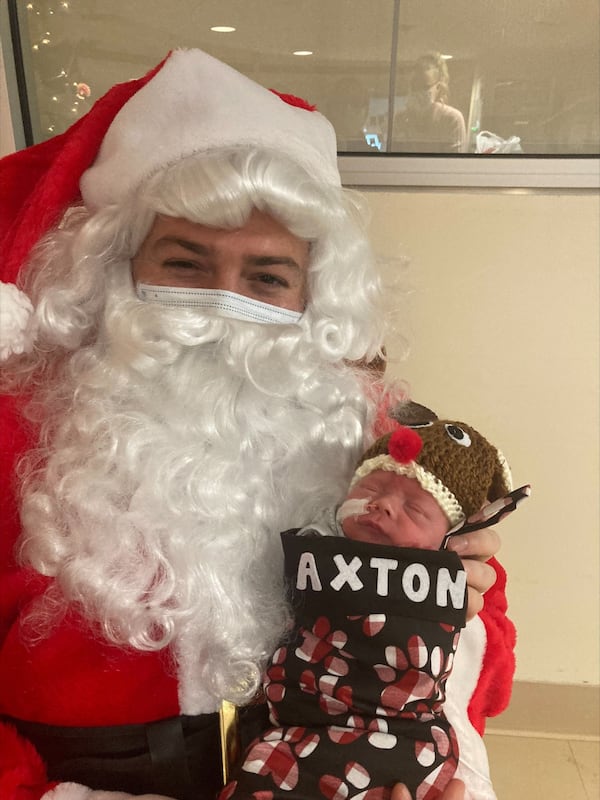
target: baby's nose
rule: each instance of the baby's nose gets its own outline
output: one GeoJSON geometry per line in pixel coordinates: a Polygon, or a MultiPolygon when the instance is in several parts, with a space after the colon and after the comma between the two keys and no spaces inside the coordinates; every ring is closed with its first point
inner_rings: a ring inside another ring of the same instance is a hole
{"type": "Polygon", "coordinates": [[[372,511],[378,511],[389,516],[393,516],[394,506],[394,499],[391,495],[383,494],[372,499],[367,506],[367,510],[372,511]]]}

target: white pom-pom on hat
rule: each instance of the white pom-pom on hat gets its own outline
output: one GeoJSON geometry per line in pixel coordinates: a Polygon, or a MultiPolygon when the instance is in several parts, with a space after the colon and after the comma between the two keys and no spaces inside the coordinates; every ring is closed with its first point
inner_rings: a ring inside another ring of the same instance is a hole
{"type": "Polygon", "coordinates": [[[5,361],[12,355],[31,351],[35,340],[37,327],[33,312],[33,306],[29,298],[13,284],[0,282],[0,361],[5,361]]]}

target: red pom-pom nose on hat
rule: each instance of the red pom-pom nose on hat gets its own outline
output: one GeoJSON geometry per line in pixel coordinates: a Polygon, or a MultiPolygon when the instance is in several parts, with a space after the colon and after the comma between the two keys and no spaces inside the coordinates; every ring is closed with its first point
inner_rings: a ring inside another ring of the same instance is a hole
{"type": "Polygon", "coordinates": [[[422,448],[423,442],[418,433],[413,429],[402,426],[392,433],[388,445],[388,452],[398,463],[408,463],[416,458],[422,448]]]}

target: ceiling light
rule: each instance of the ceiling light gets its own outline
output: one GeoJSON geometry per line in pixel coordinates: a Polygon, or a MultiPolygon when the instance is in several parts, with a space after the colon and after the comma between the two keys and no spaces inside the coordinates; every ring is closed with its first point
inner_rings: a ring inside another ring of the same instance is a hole
{"type": "Polygon", "coordinates": [[[236,28],[231,26],[214,26],[209,29],[214,32],[227,33],[233,32],[237,29],[236,28]]]}
{"type": "Polygon", "coordinates": [[[449,60],[453,58],[453,56],[449,54],[441,54],[441,58],[444,60],[449,60]]]}
{"type": "Polygon", "coordinates": [[[293,51],[293,54],[297,56],[309,56],[313,54],[313,51],[307,50],[296,50],[298,51],[293,51]]]}

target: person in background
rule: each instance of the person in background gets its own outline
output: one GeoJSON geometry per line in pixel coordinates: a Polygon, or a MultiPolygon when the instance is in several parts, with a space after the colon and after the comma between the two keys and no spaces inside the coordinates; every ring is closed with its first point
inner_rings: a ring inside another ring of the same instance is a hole
{"type": "MultiPolygon", "coordinates": [[[[200,50],[176,50],[143,78],[115,86],[66,133],[0,161],[1,320],[3,521],[0,590],[0,790],[3,800],[105,800],[150,793],[183,800],[212,800],[222,786],[219,714],[224,699],[240,707],[242,737],[248,742],[266,724],[265,705],[254,701],[265,664],[287,626],[289,615],[283,589],[279,531],[313,519],[343,493],[361,450],[377,435],[378,411],[399,393],[363,366],[380,356],[385,335],[382,294],[366,229],[361,198],[340,186],[334,129],[305,101],[271,92],[200,50]]],[[[460,737],[478,739],[486,717],[504,709],[514,665],[514,631],[505,613],[504,572],[491,558],[500,545],[496,534],[483,532],[455,539],[469,583],[469,617],[464,637],[475,655],[454,669],[458,689],[446,701],[460,737]]],[[[467,769],[486,776],[485,750],[476,750],[467,769]]]]}
{"type": "Polygon", "coordinates": [[[448,104],[449,94],[449,74],[446,60],[438,53],[429,53],[416,60],[410,79],[409,90],[404,108],[395,114],[393,135],[396,149],[401,152],[440,153],[464,153],[467,145],[465,121],[462,112],[448,104]]]}

